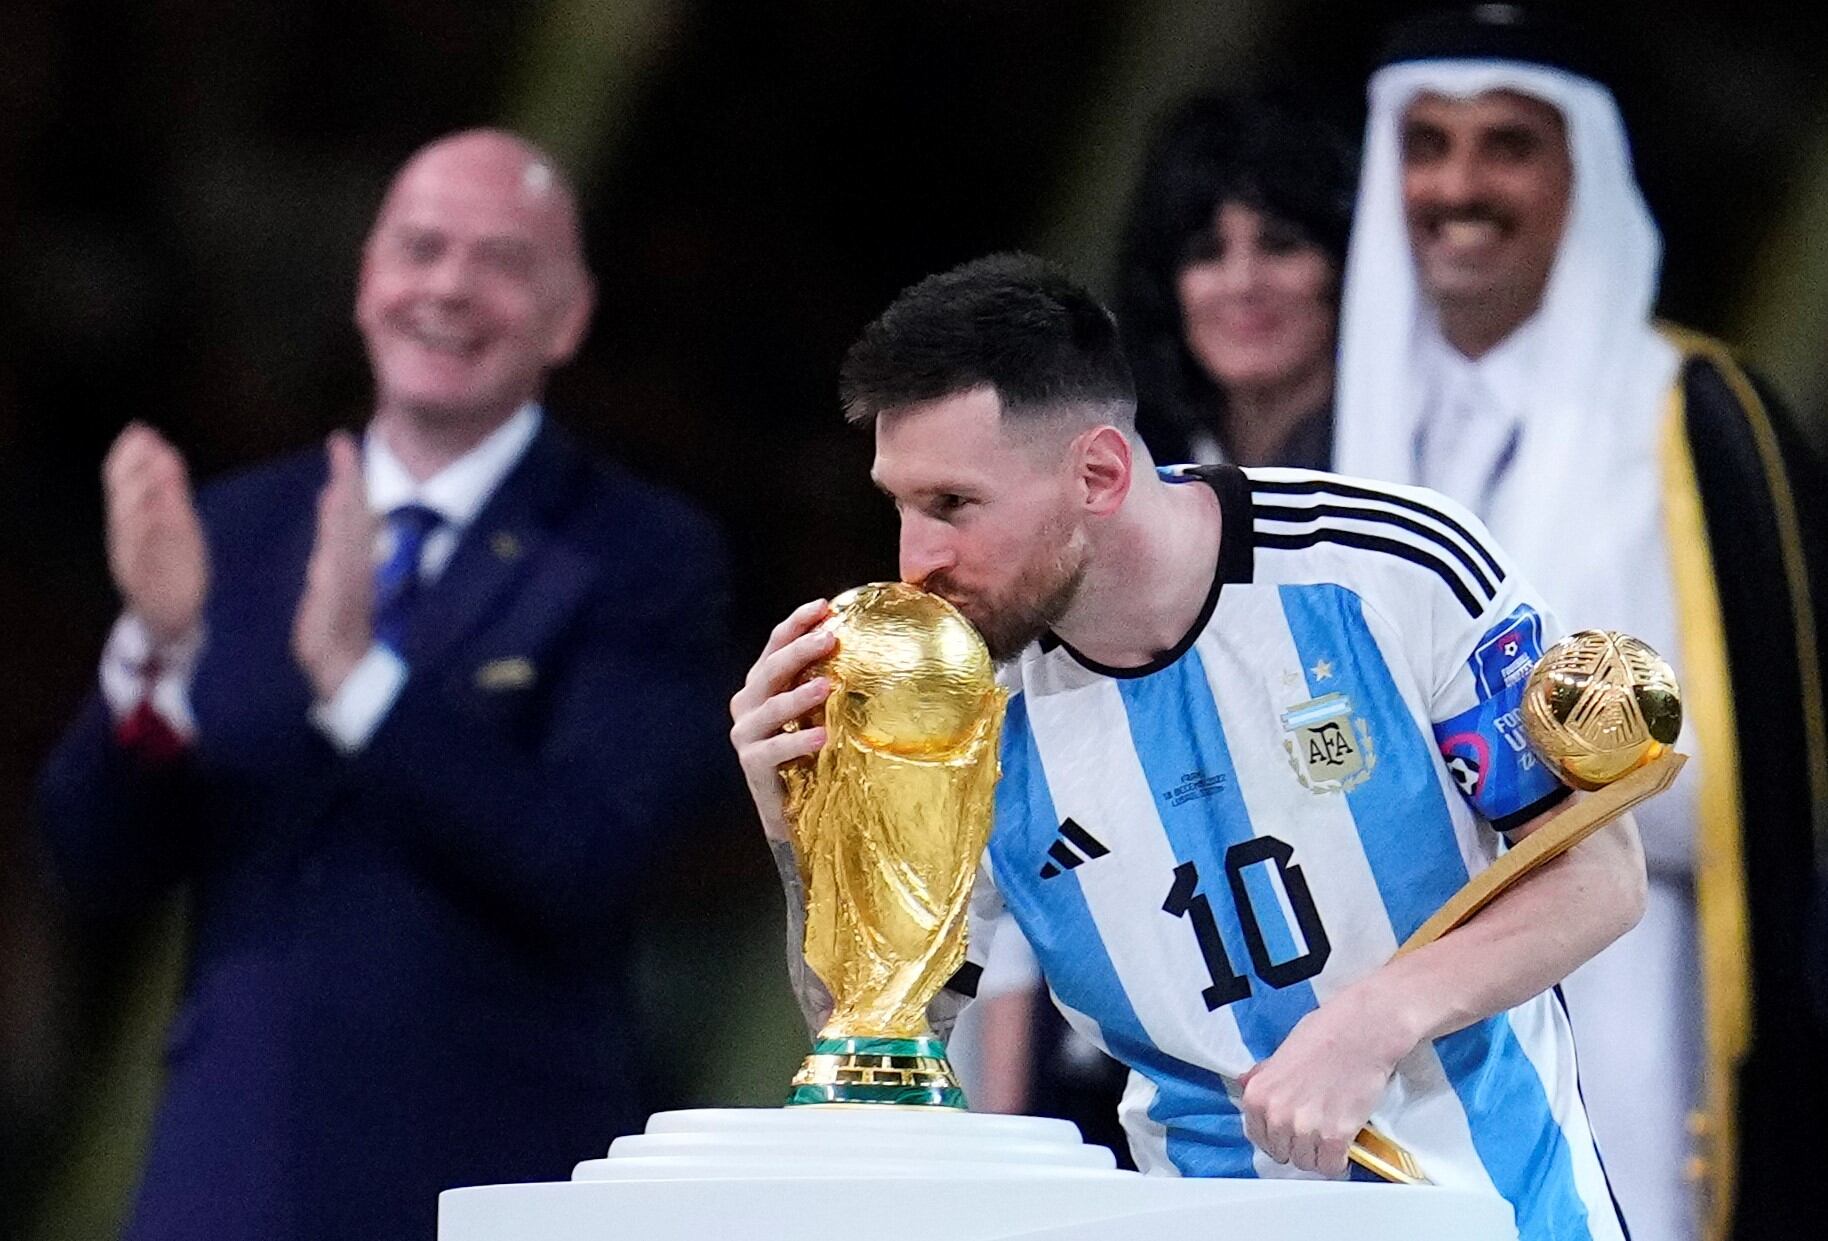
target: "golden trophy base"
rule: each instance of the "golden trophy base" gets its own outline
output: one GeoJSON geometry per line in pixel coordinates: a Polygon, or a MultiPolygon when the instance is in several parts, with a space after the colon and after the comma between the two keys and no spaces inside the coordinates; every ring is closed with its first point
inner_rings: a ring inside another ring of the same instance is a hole
{"type": "Polygon", "coordinates": [[[912,1038],[874,1038],[852,1037],[819,1039],[792,1081],[787,1106],[844,1105],[966,1108],[965,1095],[947,1059],[944,1042],[933,1036],[912,1038]]]}

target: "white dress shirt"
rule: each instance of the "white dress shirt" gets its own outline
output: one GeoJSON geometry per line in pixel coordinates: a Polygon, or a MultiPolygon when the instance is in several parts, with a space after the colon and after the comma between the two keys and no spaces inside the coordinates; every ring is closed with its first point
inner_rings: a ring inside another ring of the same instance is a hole
{"type": "Polygon", "coordinates": [[[1425,333],[1418,345],[1418,364],[1424,375],[1425,410],[1414,444],[1419,482],[1461,500],[1476,512],[1489,512],[1493,490],[1515,458],[1521,428],[1540,378],[1539,364],[1541,328],[1533,317],[1480,357],[1469,360],[1436,332],[1425,333]]]}
{"type": "MultiPolygon", "coordinates": [[[[539,405],[529,402],[471,450],[428,479],[416,481],[372,428],[365,434],[363,452],[364,487],[370,510],[383,516],[403,504],[416,503],[437,511],[444,521],[427,538],[419,563],[421,582],[432,582],[443,572],[464,533],[513,467],[519,463],[539,428],[543,416],[539,405]]],[[[189,699],[191,681],[207,635],[201,631],[156,652],[146,625],[131,611],[118,619],[102,655],[100,678],[104,696],[117,720],[127,717],[148,696],[153,709],[186,742],[194,736],[197,728],[189,699]],[[146,674],[156,653],[158,674],[149,686],[146,674]]],[[[332,698],[312,706],[311,720],[344,754],[360,751],[391,709],[407,679],[409,669],[399,655],[375,641],[332,698]]],[[[392,532],[383,526],[375,551],[377,564],[391,552],[392,532]]]]}

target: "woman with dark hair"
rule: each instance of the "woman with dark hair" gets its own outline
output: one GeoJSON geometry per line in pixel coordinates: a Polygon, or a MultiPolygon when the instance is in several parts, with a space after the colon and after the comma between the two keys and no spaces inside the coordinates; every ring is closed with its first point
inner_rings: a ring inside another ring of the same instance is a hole
{"type": "Polygon", "coordinates": [[[1138,426],[1158,462],[1207,461],[1327,468],[1330,462],[1337,308],[1354,191],[1354,154],[1342,136],[1317,116],[1273,97],[1191,98],[1165,117],[1156,132],[1132,206],[1122,256],[1115,303],[1139,391],[1138,426]]]}

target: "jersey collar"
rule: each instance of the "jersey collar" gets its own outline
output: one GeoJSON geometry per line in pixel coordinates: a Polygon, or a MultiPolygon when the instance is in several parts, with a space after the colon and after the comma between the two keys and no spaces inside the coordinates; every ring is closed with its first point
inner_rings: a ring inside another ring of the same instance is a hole
{"type": "Polygon", "coordinates": [[[1169,483],[1203,482],[1214,489],[1221,509],[1221,541],[1212,581],[1197,618],[1176,644],[1145,664],[1129,667],[1112,667],[1091,659],[1051,632],[1040,639],[1043,653],[1059,648],[1083,667],[1097,674],[1122,679],[1142,678],[1169,667],[1186,653],[1209,624],[1224,585],[1229,582],[1247,583],[1253,578],[1253,551],[1251,499],[1248,480],[1237,466],[1227,464],[1204,466],[1169,466],[1157,471],[1169,483]]]}

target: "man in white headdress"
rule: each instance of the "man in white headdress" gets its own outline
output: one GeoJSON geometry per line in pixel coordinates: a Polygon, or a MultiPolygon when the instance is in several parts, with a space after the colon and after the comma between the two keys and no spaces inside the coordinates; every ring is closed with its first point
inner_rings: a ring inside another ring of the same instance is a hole
{"type": "Polygon", "coordinates": [[[1370,85],[1370,116],[1342,310],[1336,469],[1440,489],[1475,509],[1573,629],[1602,626],[1637,633],[1673,659],[1684,683],[1688,717],[1680,747],[1698,759],[1672,792],[1638,812],[1652,879],[1644,922],[1566,982],[1586,1096],[1616,1192],[1638,1241],[1793,1235],[1823,1219],[1823,1178],[1803,1160],[1827,1102],[1820,1013],[1806,999],[1805,925],[1828,801],[1828,737],[1822,714],[1820,540],[1810,536],[1822,473],[1767,397],[1717,342],[1651,321],[1662,244],[1635,180],[1620,112],[1567,28],[1506,4],[1415,19],[1399,31],[1370,85]]]}

